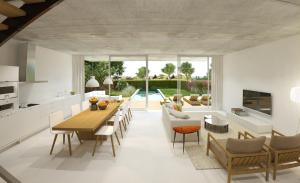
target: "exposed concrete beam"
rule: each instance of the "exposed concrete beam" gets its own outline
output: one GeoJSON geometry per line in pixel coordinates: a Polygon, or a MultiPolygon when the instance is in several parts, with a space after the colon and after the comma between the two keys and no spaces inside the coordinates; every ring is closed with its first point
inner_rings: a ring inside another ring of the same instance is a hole
{"type": "Polygon", "coordinates": [[[297,6],[300,6],[300,1],[298,0],[274,0],[277,1],[290,4],[297,6]]]}

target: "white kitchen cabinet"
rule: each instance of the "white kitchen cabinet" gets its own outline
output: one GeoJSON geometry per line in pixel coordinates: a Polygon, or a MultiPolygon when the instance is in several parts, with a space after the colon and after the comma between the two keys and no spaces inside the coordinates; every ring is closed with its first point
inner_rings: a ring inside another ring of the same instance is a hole
{"type": "Polygon", "coordinates": [[[21,134],[19,134],[21,130],[18,126],[18,113],[15,113],[15,114],[8,116],[0,118],[0,149],[5,148],[6,146],[18,141],[20,136],[19,135],[21,134]]]}
{"type": "Polygon", "coordinates": [[[42,130],[49,127],[49,114],[60,110],[64,111],[66,117],[71,115],[71,105],[80,104],[81,100],[80,95],[73,95],[75,96],[70,96],[62,98],[56,99],[48,103],[35,106],[29,108],[21,109],[16,111],[10,115],[2,117],[0,117],[0,150],[15,142],[17,142],[42,130]]]}
{"type": "Polygon", "coordinates": [[[20,126],[22,130],[20,133],[20,138],[22,139],[27,137],[47,127],[47,123],[43,123],[43,122],[40,117],[40,106],[35,106],[25,109],[21,110],[19,116],[19,120],[18,118],[19,123],[18,125],[20,126]]]}

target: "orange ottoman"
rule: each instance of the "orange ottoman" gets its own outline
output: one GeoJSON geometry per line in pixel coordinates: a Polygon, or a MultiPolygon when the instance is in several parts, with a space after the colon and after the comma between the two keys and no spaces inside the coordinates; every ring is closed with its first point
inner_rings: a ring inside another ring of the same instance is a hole
{"type": "Polygon", "coordinates": [[[179,133],[183,135],[183,152],[184,154],[185,142],[185,136],[186,134],[197,133],[198,141],[198,145],[199,143],[199,132],[201,128],[200,124],[199,126],[181,126],[175,127],[173,128],[174,132],[173,149],[174,147],[175,140],[176,138],[176,134],[179,133]]]}

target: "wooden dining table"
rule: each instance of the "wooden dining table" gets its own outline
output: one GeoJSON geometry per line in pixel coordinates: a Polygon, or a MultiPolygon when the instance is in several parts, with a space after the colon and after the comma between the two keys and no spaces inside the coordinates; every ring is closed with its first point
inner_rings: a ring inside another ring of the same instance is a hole
{"type": "MultiPolygon", "coordinates": [[[[68,119],[53,127],[52,126],[52,130],[69,131],[75,132],[77,135],[80,142],[81,144],[81,140],[95,140],[95,132],[102,126],[115,114],[122,103],[122,101],[120,102],[110,102],[105,110],[100,110],[92,111],[88,109],[68,119]]],[[[69,144],[70,155],[71,153],[71,145],[69,144]]]]}

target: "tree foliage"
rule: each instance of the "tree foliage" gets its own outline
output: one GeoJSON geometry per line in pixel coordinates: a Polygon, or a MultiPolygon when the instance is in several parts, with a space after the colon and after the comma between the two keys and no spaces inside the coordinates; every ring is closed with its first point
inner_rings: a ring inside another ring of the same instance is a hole
{"type": "Polygon", "coordinates": [[[175,65],[171,63],[167,63],[164,68],[161,69],[162,72],[168,75],[168,79],[170,79],[171,74],[173,74],[175,70],[176,66],[175,65]]]}
{"type": "Polygon", "coordinates": [[[112,61],[111,64],[111,75],[115,78],[120,78],[124,72],[126,68],[123,66],[123,61],[112,61]]]}
{"type": "MultiPolygon", "coordinates": [[[[102,85],[103,82],[108,75],[109,77],[109,62],[105,61],[93,62],[85,61],[85,82],[87,82],[90,78],[90,76],[95,76],[96,80],[102,85]]],[[[125,68],[122,61],[118,61],[116,62],[111,62],[111,75],[114,77],[119,77],[124,73],[125,69],[125,68]]]]}
{"type": "MultiPolygon", "coordinates": [[[[138,72],[136,74],[138,78],[144,79],[146,76],[146,67],[140,67],[138,70],[138,72]]],[[[150,71],[148,68],[148,73],[150,73],[150,71]]]]}
{"type": "Polygon", "coordinates": [[[193,74],[195,70],[192,66],[192,64],[188,62],[185,62],[181,64],[181,71],[185,76],[187,80],[190,80],[192,75],[193,74]]]}
{"type": "Polygon", "coordinates": [[[109,77],[109,67],[108,62],[101,61],[99,62],[90,62],[86,61],[85,64],[85,81],[87,82],[90,78],[90,76],[95,76],[96,80],[102,85],[103,82],[108,75],[109,77]]]}

